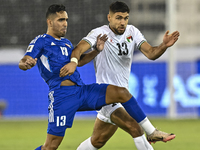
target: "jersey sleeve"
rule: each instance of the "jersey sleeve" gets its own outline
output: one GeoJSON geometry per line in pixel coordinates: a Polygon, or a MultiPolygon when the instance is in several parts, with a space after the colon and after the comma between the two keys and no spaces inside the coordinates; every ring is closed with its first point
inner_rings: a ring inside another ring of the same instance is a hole
{"type": "Polygon", "coordinates": [[[41,55],[44,45],[44,38],[40,38],[42,37],[38,38],[36,37],[35,39],[31,41],[26,51],[25,55],[29,55],[30,56],[33,58],[39,58],[41,55]]]}
{"type": "Polygon", "coordinates": [[[139,51],[140,49],[140,45],[141,47],[142,43],[144,43],[146,40],[142,33],[135,27],[134,28],[134,32],[135,36],[134,34],[135,39],[136,47],[139,51]]]}
{"type": "Polygon", "coordinates": [[[101,33],[97,31],[99,30],[95,29],[91,31],[87,36],[82,39],[83,40],[84,40],[90,44],[91,48],[94,46],[95,46],[97,40],[97,36],[101,33]]]}

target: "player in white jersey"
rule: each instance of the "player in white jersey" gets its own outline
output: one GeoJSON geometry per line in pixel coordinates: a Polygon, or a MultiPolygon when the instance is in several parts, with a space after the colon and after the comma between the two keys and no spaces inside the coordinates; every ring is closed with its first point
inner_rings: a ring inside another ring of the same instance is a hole
{"type": "MultiPolygon", "coordinates": [[[[108,39],[104,46],[104,50],[94,58],[94,64],[96,75],[96,82],[100,84],[101,83],[107,83],[122,87],[126,87],[128,90],[128,84],[130,72],[132,61],[133,53],[135,49],[140,47],[146,40],[137,28],[132,25],[127,25],[125,32],[121,35],[117,35],[110,29],[109,25],[105,25],[98,28],[94,29],[89,33],[87,37],[84,37],[83,40],[87,41],[91,46],[91,47],[95,45],[96,41],[96,37],[100,34],[106,34],[108,39]]],[[[124,107],[119,103],[114,104],[116,105],[111,105],[105,106],[98,112],[97,119],[95,123],[94,131],[92,136],[93,140],[92,145],[95,147],[94,150],[103,146],[107,141],[114,133],[117,127],[114,125],[116,124],[121,127],[122,126],[131,134],[134,139],[136,146],[139,150],[153,150],[152,146],[147,142],[145,137],[142,132],[136,125],[134,121],[127,117],[125,117],[129,119],[122,119],[123,123],[111,120],[111,113],[114,117],[115,115],[121,118],[126,116],[123,109],[121,111],[120,107],[124,107]],[[128,121],[132,122],[132,126],[139,130],[139,133],[132,135],[128,128],[129,123],[125,124],[128,121]],[[118,116],[118,113],[122,114],[118,116]],[[109,125],[106,123],[110,123],[109,125]]],[[[83,145],[87,143],[83,142],[78,148],[77,150],[84,150],[89,149],[88,145],[83,145]]],[[[149,134],[156,129],[154,127],[151,127],[149,134]]],[[[88,141],[90,138],[84,141],[88,143],[88,141]]]]}
{"type": "MultiPolygon", "coordinates": [[[[143,36],[138,29],[131,25],[127,25],[129,17],[129,8],[125,3],[121,2],[116,2],[111,4],[108,16],[109,25],[102,26],[91,31],[76,47],[74,51],[73,57],[80,58],[79,54],[95,46],[96,41],[96,37],[100,34],[104,35],[105,33],[108,37],[108,40],[105,42],[104,49],[101,53],[96,56],[95,61],[96,78],[98,83],[106,83],[113,84],[119,86],[128,88],[128,83],[132,60],[133,51],[138,48],[148,59],[154,60],[158,58],[165,52],[167,48],[173,45],[178,39],[179,35],[178,31],[173,32],[172,34],[168,35],[169,31],[166,32],[163,38],[163,42],[159,46],[153,47],[149,44],[143,36]]],[[[138,126],[134,121],[127,113],[120,104],[111,105],[103,107],[99,112],[97,118],[95,122],[94,130],[92,136],[83,142],[79,145],[78,150],[96,150],[102,147],[116,131],[118,127],[120,127],[129,133],[133,138],[135,143],[138,150],[153,150],[152,146],[148,143],[144,135],[140,130],[138,126]]],[[[136,115],[132,115],[132,116],[146,132],[148,141],[151,142],[161,141],[166,142],[175,138],[175,135],[166,133],[158,130],[154,127],[145,115],[140,114],[136,115]]],[[[72,66],[68,66],[69,74],[73,73],[74,68],[72,66]]],[[[135,111],[136,113],[138,108],[135,107],[135,111]]]]}
{"type": "Polygon", "coordinates": [[[95,45],[96,39],[95,39],[98,34],[106,34],[108,38],[107,42],[105,44],[104,49],[100,54],[95,57],[94,62],[96,74],[96,77],[97,83],[111,83],[111,84],[119,86],[128,88],[128,84],[130,72],[130,70],[132,62],[133,53],[135,49],[140,47],[142,43],[144,43],[146,40],[139,30],[132,25],[127,25],[125,32],[121,35],[117,35],[110,29],[109,25],[105,25],[91,31],[87,37],[86,37],[82,39],[86,41],[91,45],[95,45]]]}

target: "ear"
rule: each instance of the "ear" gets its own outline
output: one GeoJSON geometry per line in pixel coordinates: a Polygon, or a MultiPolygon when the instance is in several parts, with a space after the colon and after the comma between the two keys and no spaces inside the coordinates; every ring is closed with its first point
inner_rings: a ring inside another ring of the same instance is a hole
{"type": "Polygon", "coordinates": [[[52,20],[51,19],[47,19],[47,23],[48,27],[51,27],[52,25],[52,20]]]}
{"type": "Polygon", "coordinates": [[[107,18],[110,23],[111,18],[110,14],[108,14],[107,17],[107,18]]]}

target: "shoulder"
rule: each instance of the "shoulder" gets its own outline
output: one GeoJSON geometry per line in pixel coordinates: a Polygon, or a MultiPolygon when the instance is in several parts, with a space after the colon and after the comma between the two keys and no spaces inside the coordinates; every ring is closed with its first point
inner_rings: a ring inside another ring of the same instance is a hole
{"type": "Polygon", "coordinates": [[[127,25],[127,29],[125,29],[129,31],[127,32],[133,32],[134,33],[139,31],[139,29],[132,25],[127,25]]]}
{"type": "Polygon", "coordinates": [[[71,41],[65,38],[62,38],[62,40],[64,43],[71,44],[72,45],[71,41]]]}
{"type": "Polygon", "coordinates": [[[90,34],[96,35],[103,34],[107,34],[111,31],[110,30],[108,25],[103,25],[103,26],[95,28],[96,29],[91,30],[89,34],[86,36],[92,35],[90,34]]]}
{"type": "Polygon", "coordinates": [[[30,43],[29,45],[41,44],[44,43],[46,35],[44,34],[40,35],[39,35],[34,38],[30,43]]]}
{"type": "Polygon", "coordinates": [[[26,51],[26,55],[27,54],[34,58],[37,57],[38,53],[43,49],[45,41],[44,43],[45,39],[45,37],[46,37],[44,33],[43,35],[39,35],[34,38],[30,43],[26,51]]]}
{"type": "Polygon", "coordinates": [[[34,38],[30,43],[31,44],[33,44],[37,42],[38,41],[44,41],[46,36],[45,34],[41,34],[43,35],[39,35],[34,38]]]}
{"type": "Polygon", "coordinates": [[[63,43],[68,47],[70,48],[74,48],[73,45],[70,40],[66,39],[67,38],[62,38],[63,43]]]}

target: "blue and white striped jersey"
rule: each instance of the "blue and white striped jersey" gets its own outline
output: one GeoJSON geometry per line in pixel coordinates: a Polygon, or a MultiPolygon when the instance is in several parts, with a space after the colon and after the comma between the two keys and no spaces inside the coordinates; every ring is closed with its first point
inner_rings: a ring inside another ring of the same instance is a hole
{"type": "Polygon", "coordinates": [[[68,79],[72,81],[78,85],[82,85],[84,84],[81,79],[79,73],[76,68],[75,72],[71,76],[59,77],[60,69],[65,65],[70,62],[71,56],[72,51],[74,48],[72,44],[68,39],[62,38],[61,39],[61,40],[55,38],[47,34],[37,36],[34,40],[33,39],[30,43],[28,47],[25,55],[28,55],[34,58],[37,58],[37,65],[40,73],[42,77],[48,85],[49,87],[49,91],[55,90],[55,89],[59,88],[62,81],[68,79]]]}

